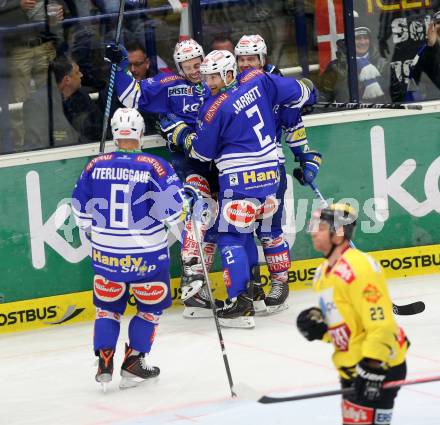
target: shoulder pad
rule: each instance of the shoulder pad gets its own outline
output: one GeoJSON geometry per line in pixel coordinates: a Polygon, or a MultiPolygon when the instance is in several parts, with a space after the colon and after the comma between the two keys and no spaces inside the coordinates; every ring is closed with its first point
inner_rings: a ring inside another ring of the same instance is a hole
{"type": "Polygon", "coordinates": [[[215,99],[207,111],[204,116],[204,121],[209,123],[213,119],[221,105],[230,97],[227,93],[222,93],[215,99]]]}
{"type": "Polygon", "coordinates": [[[265,74],[262,70],[258,70],[254,69],[252,70],[251,70],[241,77],[239,82],[242,84],[243,83],[245,83],[257,77],[265,74]]]}
{"type": "Polygon", "coordinates": [[[355,280],[356,276],[351,266],[345,259],[346,258],[340,258],[337,264],[333,270],[332,273],[339,277],[345,282],[348,284],[350,284],[355,280]]]}
{"type": "Polygon", "coordinates": [[[135,161],[138,162],[148,164],[153,168],[158,177],[164,177],[168,174],[165,168],[158,159],[146,154],[141,154],[136,156],[135,161]]]}
{"type": "Polygon", "coordinates": [[[89,163],[85,166],[84,171],[88,173],[90,172],[96,163],[103,161],[108,161],[113,159],[114,158],[114,154],[112,153],[108,154],[103,154],[96,157],[89,161],[89,163]]]}

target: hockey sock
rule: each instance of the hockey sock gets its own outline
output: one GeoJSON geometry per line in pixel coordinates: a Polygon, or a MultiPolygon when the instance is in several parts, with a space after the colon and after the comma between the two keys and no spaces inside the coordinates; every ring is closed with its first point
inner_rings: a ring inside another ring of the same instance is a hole
{"type": "Polygon", "coordinates": [[[277,237],[267,236],[262,237],[261,240],[264,254],[272,282],[286,283],[288,280],[288,271],[290,267],[290,252],[288,243],[285,240],[282,234],[277,237]]]}
{"type": "Polygon", "coordinates": [[[95,352],[101,349],[111,348],[114,350],[116,346],[119,335],[120,329],[120,322],[121,316],[117,313],[112,312],[100,309],[97,309],[97,312],[94,327],[94,348],[95,352]]]}
{"type": "Polygon", "coordinates": [[[132,349],[142,353],[149,353],[154,340],[156,327],[158,324],[160,313],[152,313],[138,312],[131,320],[129,326],[128,333],[130,344],[129,344],[132,349]]]}

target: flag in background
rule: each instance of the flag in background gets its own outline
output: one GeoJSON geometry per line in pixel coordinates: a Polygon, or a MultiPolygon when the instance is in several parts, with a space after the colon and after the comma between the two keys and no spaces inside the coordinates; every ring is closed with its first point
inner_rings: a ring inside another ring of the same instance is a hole
{"type": "Polygon", "coordinates": [[[316,25],[320,70],[321,74],[322,73],[330,61],[336,58],[336,52],[337,48],[336,44],[337,40],[344,38],[343,9],[343,0],[315,0],[315,7],[316,25]]]}

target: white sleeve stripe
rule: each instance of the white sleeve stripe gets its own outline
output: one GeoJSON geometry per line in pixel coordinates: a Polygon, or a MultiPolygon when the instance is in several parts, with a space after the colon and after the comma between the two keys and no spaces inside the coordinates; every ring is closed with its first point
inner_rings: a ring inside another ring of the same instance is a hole
{"type": "Polygon", "coordinates": [[[134,90],[134,85],[135,87],[136,79],[135,81],[134,77],[132,81],[125,90],[119,97],[120,101],[123,102],[124,102],[125,98],[134,90]]]}
{"type": "Polygon", "coordinates": [[[212,159],[204,156],[200,154],[193,148],[190,153],[190,157],[203,161],[207,162],[212,161],[212,159]]]}
{"type": "Polygon", "coordinates": [[[286,139],[286,141],[289,147],[297,147],[302,146],[308,144],[308,143],[307,139],[304,139],[298,142],[292,142],[286,139]]]}
{"type": "Polygon", "coordinates": [[[303,106],[306,101],[310,98],[311,93],[309,88],[299,81],[297,82],[299,83],[301,90],[301,95],[297,100],[284,105],[285,106],[295,108],[299,108],[303,106]]]}

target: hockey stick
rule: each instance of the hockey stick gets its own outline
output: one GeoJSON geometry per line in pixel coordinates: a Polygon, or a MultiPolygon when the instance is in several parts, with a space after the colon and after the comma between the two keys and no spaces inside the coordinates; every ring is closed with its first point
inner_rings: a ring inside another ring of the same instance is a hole
{"type": "MultiPolygon", "coordinates": [[[[354,394],[355,390],[351,387],[347,388],[322,392],[312,393],[299,395],[295,396],[279,397],[263,396],[257,400],[259,403],[266,404],[270,404],[283,402],[303,400],[317,398],[332,396],[337,395],[347,395],[354,394]]],[[[404,386],[433,382],[440,381],[440,376],[434,376],[432,377],[403,380],[392,381],[386,382],[383,386],[384,389],[389,389],[404,386]]]]}
{"type": "MultiPolygon", "coordinates": [[[[421,313],[425,310],[425,304],[421,301],[417,301],[412,303],[404,305],[397,305],[393,303],[393,310],[394,314],[399,315],[413,315],[421,313]]],[[[328,206],[327,202],[315,184],[313,182],[308,184],[315,194],[318,199],[320,199],[324,206],[328,206]]],[[[349,243],[351,247],[355,248],[354,244],[350,239],[349,243]]]]}
{"type": "MultiPolygon", "coordinates": [[[[112,64],[111,69],[105,109],[103,121],[103,126],[99,148],[99,152],[100,154],[104,152],[109,118],[113,94],[115,78],[116,68],[117,64],[112,64]]],[[[125,0],[120,0],[120,4],[115,38],[115,47],[119,47],[122,30],[123,19],[125,4],[125,0]]]]}
{"type": "Polygon", "coordinates": [[[200,233],[197,222],[197,219],[195,218],[193,213],[191,213],[191,218],[197,244],[200,255],[204,276],[206,280],[206,285],[208,289],[210,301],[211,306],[214,318],[219,341],[221,349],[229,385],[232,397],[236,397],[237,395],[234,389],[234,385],[231,372],[223,338],[218,317],[214,297],[212,292],[211,285],[209,279],[209,275],[206,267],[200,233]]]}
{"type": "Polygon", "coordinates": [[[412,104],[390,103],[386,104],[366,103],[361,103],[349,102],[345,103],[337,102],[318,102],[311,106],[315,108],[324,109],[330,108],[339,109],[399,109],[418,110],[422,110],[423,106],[419,104],[412,104]]]}

